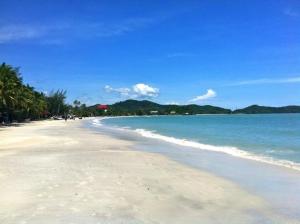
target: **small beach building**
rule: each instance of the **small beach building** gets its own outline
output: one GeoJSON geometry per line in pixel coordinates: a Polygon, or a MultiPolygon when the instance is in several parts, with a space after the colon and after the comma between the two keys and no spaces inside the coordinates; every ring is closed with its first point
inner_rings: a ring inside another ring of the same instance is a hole
{"type": "Polygon", "coordinates": [[[156,110],[152,110],[154,111],[150,111],[150,114],[158,114],[158,111],[156,110]]]}

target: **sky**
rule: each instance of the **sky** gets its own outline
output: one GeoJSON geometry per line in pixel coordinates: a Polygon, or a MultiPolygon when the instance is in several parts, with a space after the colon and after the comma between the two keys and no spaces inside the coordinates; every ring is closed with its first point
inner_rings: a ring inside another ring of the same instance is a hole
{"type": "Polygon", "coordinates": [[[164,104],[184,104],[215,105],[234,109],[254,104],[273,106],[300,105],[300,0],[231,0],[167,1],[145,0],[141,1],[133,0],[123,1],[59,0],[12,0],[8,1],[0,0],[1,9],[0,18],[0,61],[20,68],[24,82],[47,94],[54,90],[63,89],[67,91],[67,101],[71,103],[76,99],[88,105],[97,104],[109,104],[127,99],[150,100],[164,104]]]}

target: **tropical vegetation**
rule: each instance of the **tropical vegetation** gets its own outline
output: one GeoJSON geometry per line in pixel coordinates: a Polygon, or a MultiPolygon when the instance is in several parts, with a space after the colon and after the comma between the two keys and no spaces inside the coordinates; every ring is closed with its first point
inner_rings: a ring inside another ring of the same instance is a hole
{"type": "Polygon", "coordinates": [[[66,96],[66,92],[60,90],[50,93],[48,97],[42,92],[36,90],[31,86],[27,84],[25,85],[22,78],[18,68],[13,67],[4,63],[3,62],[0,66],[0,122],[22,121],[27,119],[34,120],[48,117],[52,115],[60,115],[66,112],[68,109],[65,103],[66,96]]]}

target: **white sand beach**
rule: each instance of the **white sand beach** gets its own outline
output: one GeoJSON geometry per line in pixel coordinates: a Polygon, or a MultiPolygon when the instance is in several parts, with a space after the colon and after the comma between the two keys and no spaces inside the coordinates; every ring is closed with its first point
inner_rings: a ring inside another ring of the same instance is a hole
{"type": "Polygon", "coordinates": [[[196,223],[266,223],[260,220],[267,220],[271,223],[299,223],[294,220],[288,220],[275,214],[266,202],[242,189],[234,183],[206,172],[187,167],[158,154],[131,150],[133,142],[117,139],[107,135],[96,133],[82,127],[80,120],[75,121],[46,121],[34,122],[16,127],[0,128],[0,224],[18,224],[70,223],[77,224],[90,223],[196,223]]]}

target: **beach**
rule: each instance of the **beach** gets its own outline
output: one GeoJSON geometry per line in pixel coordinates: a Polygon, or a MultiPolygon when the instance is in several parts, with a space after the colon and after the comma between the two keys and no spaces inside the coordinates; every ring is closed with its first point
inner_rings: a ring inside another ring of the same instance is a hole
{"type": "Polygon", "coordinates": [[[100,133],[84,127],[82,120],[74,121],[42,121],[22,124],[17,127],[0,128],[0,223],[6,224],[47,223],[171,223],[299,223],[299,221],[278,215],[272,208],[269,203],[262,198],[245,190],[234,182],[206,171],[193,168],[182,164],[163,155],[139,150],[133,141],[117,138],[104,132],[100,133]]]}

